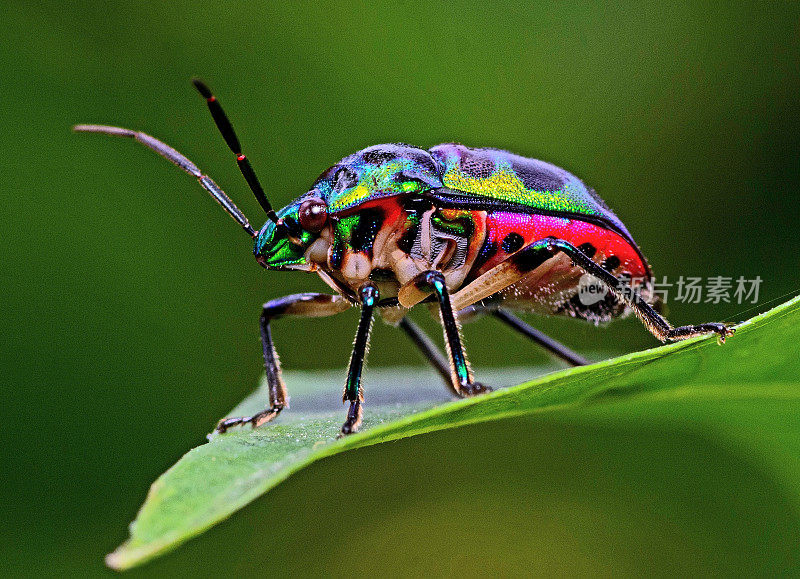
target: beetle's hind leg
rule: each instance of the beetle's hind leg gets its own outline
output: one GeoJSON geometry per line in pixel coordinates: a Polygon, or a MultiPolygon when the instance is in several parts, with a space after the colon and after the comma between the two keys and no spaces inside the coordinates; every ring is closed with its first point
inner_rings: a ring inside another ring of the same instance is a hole
{"type": "Polygon", "coordinates": [[[649,304],[642,298],[639,292],[633,292],[625,285],[624,281],[617,278],[611,273],[593,261],[580,250],[570,243],[559,239],[548,239],[547,244],[551,251],[561,251],[571,258],[573,263],[602,282],[620,299],[633,309],[635,313],[654,336],[663,342],[680,340],[716,332],[721,343],[736,331],[724,323],[708,323],[674,327],[649,304]]]}
{"type": "Polygon", "coordinates": [[[273,300],[264,304],[260,319],[260,329],[269,395],[269,404],[265,410],[251,416],[221,419],[216,428],[216,432],[223,433],[230,427],[248,424],[257,427],[275,418],[284,408],[288,407],[288,397],[286,387],[282,379],[279,361],[272,339],[270,325],[271,321],[280,317],[290,315],[308,317],[322,317],[337,314],[349,308],[351,304],[342,296],[317,293],[302,293],[287,296],[273,300]]]}
{"type": "Polygon", "coordinates": [[[567,241],[554,238],[547,238],[532,243],[478,278],[452,296],[455,308],[464,308],[510,286],[531,271],[558,253],[563,252],[572,260],[574,264],[596,278],[605,285],[621,300],[631,307],[652,334],[662,341],[675,341],[715,332],[721,342],[734,333],[734,329],[722,323],[710,323],[677,327],[673,327],[649,304],[636,292],[630,291],[623,281],[596,263],[579,249],[567,241]]]}
{"type": "MultiPolygon", "coordinates": [[[[467,397],[492,391],[490,387],[474,381],[472,373],[462,345],[459,326],[451,304],[449,292],[446,286],[444,275],[439,272],[431,270],[420,273],[408,283],[406,288],[401,290],[401,294],[412,295],[425,295],[432,293],[436,296],[443,326],[447,349],[450,359],[450,368],[446,371],[442,366],[441,357],[435,347],[429,351],[408,330],[414,330],[415,326],[403,328],[429,357],[431,361],[448,381],[453,392],[460,397],[467,397]],[[431,352],[435,352],[437,356],[433,356],[431,352]]],[[[424,336],[418,328],[417,338],[424,336]]],[[[426,344],[432,346],[429,339],[426,344]]]]}

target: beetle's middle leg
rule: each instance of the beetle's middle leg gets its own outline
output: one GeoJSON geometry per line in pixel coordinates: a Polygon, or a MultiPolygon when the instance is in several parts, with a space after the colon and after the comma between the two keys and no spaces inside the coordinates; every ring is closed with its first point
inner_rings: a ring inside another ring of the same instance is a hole
{"type": "Polygon", "coordinates": [[[407,317],[402,317],[397,326],[403,330],[417,347],[423,355],[433,366],[443,379],[449,388],[454,394],[459,395],[459,393],[453,386],[450,367],[448,360],[442,355],[438,347],[425,332],[407,317]]]}
{"type": "MultiPolygon", "coordinates": [[[[536,343],[567,363],[574,366],[588,365],[592,363],[564,345],[531,326],[504,309],[496,308],[488,308],[472,305],[456,313],[457,319],[461,322],[465,322],[476,315],[489,314],[506,324],[513,329],[536,343]]],[[[424,331],[407,317],[403,317],[398,323],[398,327],[403,330],[427,360],[441,376],[450,390],[455,394],[460,395],[453,387],[449,362],[441,353],[438,347],[424,331]]]]}
{"type": "Polygon", "coordinates": [[[526,337],[565,362],[573,366],[589,365],[591,362],[566,346],[537,329],[511,313],[507,309],[495,306],[486,306],[474,304],[458,312],[459,319],[464,321],[476,315],[489,314],[520,334],[526,337]]]}
{"type": "MultiPolygon", "coordinates": [[[[401,289],[401,293],[423,295],[432,293],[437,297],[444,332],[447,349],[450,359],[449,383],[454,393],[461,397],[467,397],[491,391],[489,387],[474,381],[461,341],[459,325],[454,314],[444,276],[439,272],[431,270],[420,273],[408,283],[406,289],[401,289]]],[[[431,361],[440,372],[444,374],[440,358],[431,357],[431,361]]],[[[412,337],[417,345],[422,346],[411,333],[407,327],[402,327],[412,337]]],[[[428,349],[422,348],[426,353],[428,349]]]]}
{"type": "Polygon", "coordinates": [[[216,432],[223,433],[232,426],[247,424],[257,427],[275,418],[288,404],[288,395],[281,374],[280,366],[271,335],[270,322],[280,317],[290,315],[308,317],[322,317],[337,314],[349,308],[351,304],[343,296],[318,293],[302,293],[287,296],[273,300],[264,304],[260,319],[260,329],[269,395],[269,404],[265,410],[251,416],[222,419],[216,427],[216,432]]]}

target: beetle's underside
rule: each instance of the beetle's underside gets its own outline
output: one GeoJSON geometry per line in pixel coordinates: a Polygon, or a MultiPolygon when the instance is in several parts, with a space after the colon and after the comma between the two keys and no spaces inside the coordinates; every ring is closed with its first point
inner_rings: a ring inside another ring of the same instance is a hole
{"type": "Polygon", "coordinates": [[[362,308],[343,398],[350,403],[342,434],[357,431],[362,418],[361,374],[374,312],[404,331],[440,373],[454,394],[464,398],[490,390],[474,380],[462,346],[458,321],[487,312],[574,366],[589,362],[510,314],[507,308],[552,315],[567,315],[598,323],[633,311],[656,337],[666,342],[714,332],[723,340],[733,332],[723,324],[704,324],[674,328],[652,308],[650,268],[622,223],[595,194],[563,169],[502,151],[445,144],[426,151],[405,145],[379,145],[349,156],[321,175],[309,192],[277,213],[273,211],[219,103],[201,81],[195,81],[244,175],[270,220],[257,232],[223,191],[182,154],[144,133],[98,125],[79,125],[76,130],[129,137],[140,141],[193,176],[256,241],[255,254],[260,263],[269,269],[293,269],[316,272],[337,294],[296,294],[268,302],[262,309],[260,327],[270,397],[268,408],[254,416],[226,419],[217,424],[219,433],[246,422],[256,427],[271,420],[289,404],[271,334],[271,321],[284,316],[322,317],[339,313],[354,305],[362,308]],[[448,357],[406,316],[408,309],[422,302],[438,310],[443,325],[448,357]],[[587,282],[600,293],[585,292],[587,282]]]}
{"type": "Polygon", "coordinates": [[[318,272],[333,289],[355,301],[358,287],[370,280],[378,287],[382,302],[398,297],[401,304],[397,311],[381,312],[388,322],[397,321],[414,302],[409,296],[400,296],[401,289],[419,274],[430,270],[442,272],[457,310],[480,302],[483,307],[502,307],[548,315],[569,315],[600,324],[631,310],[612,292],[607,292],[602,299],[581,301],[579,280],[587,273],[562,254],[549,257],[506,284],[496,277],[497,268],[512,256],[542,240],[551,239],[581,239],[579,246],[596,264],[627,280],[649,300],[650,271],[643,260],[618,233],[581,220],[499,211],[440,209],[424,198],[412,196],[386,199],[366,204],[362,211],[332,222],[306,252],[306,264],[295,267],[318,272]],[[336,239],[347,239],[339,251],[333,251],[336,239]],[[495,278],[491,284],[472,284],[488,273],[484,280],[495,278]],[[368,239],[357,239],[362,233],[367,231],[368,239]]]}

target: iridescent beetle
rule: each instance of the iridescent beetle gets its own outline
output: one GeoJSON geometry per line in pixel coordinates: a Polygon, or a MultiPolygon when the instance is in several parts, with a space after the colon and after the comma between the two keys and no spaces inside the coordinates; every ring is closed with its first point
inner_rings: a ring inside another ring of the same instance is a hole
{"type": "Polygon", "coordinates": [[[330,316],[357,305],[362,309],[342,399],[350,404],[341,433],[356,432],[362,420],[361,374],[374,311],[407,333],[459,397],[473,396],[491,390],[474,380],[461,341],[458,320],[488,312],[574,366],[588,361],[511,314],[504,308],[577,317],[597,324],[633,311],[659,340],[668,342],[714,332],[722,342],[734,330],[719,322],[673,328],[654,308],[649,266],[627,229],[605,203],[575,176],[551,164],[498,150],[445,143],[426,150],[399,143],[371,146],[345,158],[324,172],[306,193],[278,212],[273,210],[221,106],[204,83],[194,80],[249,186],[270,220],[257,232],[220,187],[180,153],[149,135],[121,128],[97,125],[78,125],[75,130],[134,138],[193,176],[255,240],[254,256],[265,269],[311,271],[320,276],[337,294],[302,293],[276,299],[263,305],[260,326],[269,392],[269,407],[253,416],[221,420],[216,431],[248,423],[255,427],[274,419],[289,403],[271,336],[270,321],[288,315],[311,317],[330,316]],[[409,308],[424,301],[439,310],[450,361],[406,315],[409,308]],[[592,299],[583,299],[579,293],[587,274],[605,289],[592,299]]]}

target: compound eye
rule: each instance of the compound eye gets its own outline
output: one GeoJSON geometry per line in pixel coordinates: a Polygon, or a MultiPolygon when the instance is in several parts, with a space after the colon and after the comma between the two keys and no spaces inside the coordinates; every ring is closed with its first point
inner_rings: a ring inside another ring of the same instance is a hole
{"type": "Polygon", "coordinates": [[[312,233],[318,233],[323,229],[327,221],[327,208],[325,203],[319,199],[308,199],[301,204],[298,215],[300,225],[303,229],[312,233]]]}

